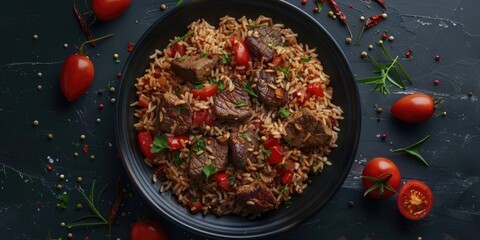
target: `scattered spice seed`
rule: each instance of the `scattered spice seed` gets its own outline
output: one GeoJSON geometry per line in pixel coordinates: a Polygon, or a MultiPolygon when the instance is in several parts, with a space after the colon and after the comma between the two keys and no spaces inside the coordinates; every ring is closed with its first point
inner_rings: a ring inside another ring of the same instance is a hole
{"type": "Polygon", "coordinates": [[[366,51],[362,51],[361,53],[361,57],[364,58],[368,57],[368,53],[366,51]]]}
{"type": "Polygon", "coordinates": [[[39,91],[43,89],[42,85],[37,85],[37,90],[39,90],[39,91]]]}
{"type": "Polygon", "coordinates": [[[307,0],[302,0],[301,3],[303,5],[305,5],[307,2],[307,0]]]}
{"type": "Polygon", "coordinates": [[[69,45],[66,43],[64,43],[63,46],[64,48],[68,48],[69,45]]]}
{"type": "Polygon", "coordinates": [[[473,95],[473,92],[468,92],[467,96],[470,97],[474,96],[473,95]]]}
{"type": "Polygon", "coordinates": [[[382,113],[383,109],[381,107],[377,106],[375,110],[378,114],[382,113]]]}
{"type": "Polygon", "coordinates": [[[122,76],[122,72],[118,72],[117,74],[117,78],[121,78],[122,76]]]}
{"type": "Polygon", "coordinates": [[[62,228],[66,226],[66,223],[65,222],[61,222],[60,224],[60,228],[61,226],[62,228]]]}
{"type": "Polygon", "coordinates": [[[382,13],[381,15],[383,19],[386,19],[388,17],[387,13],[382,13]]]}
{"type": "Polygon", "coordinates": [[[368,47],[369,50],[371,50],[375,47],[374,46],[370,44],[368,47]]]}
{"type": "Polygon", "coordinates": [[[110,101],[112,104],[116,102],[116,99],[115,98],[111,98],[110,101]]]}
{"type": "Polygon", "coordinates": [[[128,43],[127,50],[128,52],[132,52],[133,50],[133,48],[134,46],[132,41],[129,41],[128,43]]]}
{"type": "Polygon", "coordinates": [[[48,133],[47,136],[48,139],[53,139],[54,137],[55,136],[51,133],[48,133]]]}
{"type": "Polygon", "coordinates": [[[348,207],[351,208],[354,206],[354,202],[353,201],[349,201],[348,203],[348,207]]]}
{"type": "Polygon", "coordinates": [[[434,85],[439,85],[439,81],[440,80],[436,79],[433,81],[434,85]]]}
{"type": "Polygon", "coordinates": [[[387,136],[386,133],[382,133],[380,137],[382,141],[383,139],[383,141],[386,140],[387,136]]]}
{"type": "Polygon", "coordinates": [[[38,126],[39,125],[39,121],[38,120],[34,120],[33,123],[34,126],[38,126]]]}
{"type": "Polygon", "coordinates": [[[86,144],[85,143],[82,149],[82,150],[85,154],[88,153],[88,145],[86,144]]]}
{"type": "Polygon", "coordinates": [[[412,53],[413,53],[411,49],[410,49],[406,52],[405,56],[406,58],[410,58],[412,53]]]}
{"type": "Polygon", "coordinates": [[[167,7],[165,4],[161,4],[160,7],[161,10],[164,11],[168,8],[167,7]]]}
{"type": "Polygon", "coordinates": [[[383,42],[384,41],[380,40],[376,43],[378,43],[378,45],[383,45],[383,42]]]}
{"type": "Polygon", "coordinates": [[[103,95],[104,90],[103,89],[99,89],[97,92],[97,94],[101,96],[102,95],[103,95]]]}
{"type": "Polygon", "coordinates": [[[112,94],[113,93],[116,91],[115,87],[110,87],[109,90],[112,94]]]}
{"type": "Polygon", "coordinates": [[[65,179],[65,175],[64,174],[60,174],[59,177],[59,179],[64,180],[65,179]]]}
{"type": "Polygon", "coordinates": [[[69,238],[73,238],[73,234],[72,233],[68,233],[67,236],[69,238]]]}
{"type": "Polygon", "coordinates": [[[346,37],[346,43],[348,44],[352,43],[352,38],[350,37],[346,37]]]}
{"type": "Polygon", "coordinates": [[[56,187],[56,189],[60,190],[64,187],[60,184],[57,184],[56,187]]]}
{"type": "Polygon", "coordinates": [[[93,155],[91,155],[90,158],[90,160],[95,160],[95,156],[93,155]]]}
{"type": "Polygon", "coordinates": [[[440,55],[436,55],[435,57],[435,61],[438,61],[436,62],[440,61],[441,58],[440,55]]]}
{"type": "Polygon", "coordinates": [[[360,21],[364,21],[365,20],[365,16],[361,15],[363,16],[360,16],[360,21]]]}
{"type": "Polygon", "coordinates": [[[389,36],[388,40],[389,38],[389,41],[394,41],[394,36],[389,36]]]}
{"type": "Polygon", "coordinates": [[[113,56],[114,59],[118,59],[119,57],[119,56],[116,52],[113,56]]]}
{"type": "Polygon", "coordinates": [[[79,210],[80,210],[84,207],[83,206],[81,203],[77,203],[76,205],[76,209],[79,210]]]}
{"type": "Polygon", "coordinates": [[[47,164],[45,168],[46,168],[47,171],[50,171],[54,168],[49,164],[47,164]]]}
{"type": "Polygon", "coordinates": [[[100,103],[98,106],[99,109],[103,109],[104,108],[104,104],[100,103]]]}
{"type": "Polygon", "coordinates": [[[74,157],[78,157],[80,155],[76,152],[74,152],[74,157]]]}
{"type": "Polygon", "coordinates": [[[101,121],[100,117],[99,119],[98,117],[96,120],[97,123],[100,123],[101,121]]]}
{"type": "Polygon", "coordinates": [[[328,16],[333,17],[334,16],[334,12],[333,11],[329,11],[328,14],[328,16]]]}
{"type": "Polygon", "coordinates": [[[445,111],[441,113],[441,116],[444,117],[447,115],[447,111],[446,113],[445,111]]]}
{"type": "Polygon", "coordinates": [[[31,37],[35,40],[36,40],[40,37],[36,34],[35,34],[31,37]]]}
{"type": "Polygon", "coordinates": [[[43,75],[41,72],[38,72],[37,75],[40,79],[43,75]]]}
{"type": "Polygon", "coordinates": [[[80,140],[85,140],[86,138],[86,136],[82,134],[81,136],[80,134],[80,140]]]}
{"type": "Polygon", "coordinates": [[[381,37],[382,40],[386,40],[388,37],[389,36],[385,33],[383,33],[381,37]]]}
{"type": "Polygon", "coordinates": [[[314,13],[318,13],[319,12],[319,8],[318,7],[314,7],[313,11],[314,13]]]}
{"type": "Polygon", "coordinates": [[[84,180],[83,179],[80,175],[78,178],[77,176],[77,182],[80,183],[84,180]]]}

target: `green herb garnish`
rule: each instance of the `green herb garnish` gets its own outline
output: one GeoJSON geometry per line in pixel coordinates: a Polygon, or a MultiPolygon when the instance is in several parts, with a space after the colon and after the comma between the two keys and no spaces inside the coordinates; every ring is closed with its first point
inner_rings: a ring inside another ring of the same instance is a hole
{"type": "Polygon", "coordinates": [[[175,110],[178,115],[181,115],[183,111],[187,110],[186,109],[186,108],[181,106],[177,106],[176,105],[175,110]]]}
{"type": "Polygon", "coordinates": [[[389,54],[386,48],[381,44],[377,44],[381,47],[382,53],[389,59],[389,63],[385,65],[380,63],[376,61],[369,55],[367,55],[368,58],[376,68],[374,72],[380,74],[377,76],[356,80],[361,83],[374,85],[373,91],[377,91],[384,95],[389,94],[390,92],[389,86],[388,82],[392,85],[401,89],[405,89],[405,85],[400,73],[401,72],[406,80],[410,83],[413,83],[410,77],[398,60],[398,55],[394,58],[389,54]],[[393,71],[395,78],[391,77],[390,75],[393,71]]]}
{"type": "Polygon", "coordinates": [[[236,102],[234,106],[235,108],[239,108],[247,105],[246,104],[244,101],[239,101],[237,102],[236,102]]]}
{"type": "Polygon", "coordinates": [[[159,137],[155,137],[152,145],[150,151],[152,153],[157,153],[163,151],[164,149],[168,149],[170,148],[168,145],[167,140],[167,136],[164,134],[163,134],[159,137]]]}
{"type": "Polygon", "coordinates": [[[202,52],[200,56],[202,58],[204,58],[208,56],[209,54],[209,52],[205,51],[206,52],[202,52]]]}
{"type": "Polygon", "coordinates": [[[420,153],[419,150],[424,143],[430,138],[430,135],[428,135],[419,141],[409,146],[403,148],[399,148],[391,151],[393,153],[405,152],[418,159],[428,167],[429,165],[428,163],[423,157],[420,153]]]}
{"type": "Polygon", "coordinates": [[[225,89],[225,86],[224,81],[221,80],[215,81],[215,79],[210,77],[211,78],[208,78],[210,84],[215,85],[217,85],[218,88],[216,89],[219,91],[221,91],[225,89]]]}
{"type": "Polygon", "coordinates": [[[182,5],[181,4],[185,1],[183,0],[178,0],[176,6],[182,5]]]}
{"type": "Polygon", "coordinates": [[[255,24],[249,24],[245,26],[250,29],[255,29],[260,27],[263,25],[255,24]]]}
{"type": "Polygon", "coordinates": [[[59,201],[59,205],[58,203],[57,208],[62,209],[66,209],[70,198],[68,194],[64,193],[64,194],[58,196],[57,198],[59,201]]]}
{"type": "Polygon", "coordinates": [[[283,107],[281,107],[278,112],[279,112],[279,113],[281,117],[281,118],[285,118],[289,116],[291,114],[288,110],[283,107]]]}
{"type": "Polygon", "coordinates": [[[241,138],[247,141],[249,140],[249,136],[245,133],[242,133],[240,136],[241,138]]]}
{"type": "Polygon", "coordinates": [[[306,57],[308,58],[301,58],[300,60],[304,62],[310,62],[311,58],[311,56],[306,57]]]}
{"type": "Polygon", "coordinates": [[[236,174],[232,174],[234,175],[229,176],[228,180],[230,185],[230,187],[235,188],[237,186],[236,179],[236,174]]]}
{"type": "Polygon", "coordinates": [[[195,152],[205,151],[203,150],[205,150],[206,144],[204,140],[203,139],[199,139],[194,145],[195,146],[191,149],[195,152]]]}
{"type": "Polygon", "coordinates": [[[251,86],[251,82],[253,77],[252,74],[246,84],[242,87],[242,90],[246,92],[250,95],[256,97],[258,97],[253,90],[251,86]]]}
{"type": "Polygon", "coordinates": [[[200,89],[204,88],[205,87],[203,83],[197,83],[199,84],[195,84],[193,87],[193,89],[199,90],[200,89]]]}
{"type": "Polygon", "coordinates": [[[216,172],[215,166],[211,164],[207,165],[206,164],[203,168],[203,173],[205,174],[206,178],[207,179],[216,172]]]}
{"type": "MultiPolygon", "coordinates": [[[[177,38],[173,40],[171,40],[171,41],[167,47],[169,47],[174,44],[184,40],[188,37],[192,35],[193,35],[193,31],[190,31],[188,32],[184,35],[181,37],[177,38]]],[[[180,0],[179,3],[181,4],[183,1],[184,0],[180,0]]],[[[179,5],[178,3],[177,5],[179,5]]]]}
{"type": "Polygon", "coordinates": [[[270,150],[265,149],[261,144],[259,147],[260,152],[261,152],[268,158],[271,154],[270,150]]]}
{"type": "Polygon", "coordinates": [[[284,67],[278,67],[276,70],[276,71],[284,73],[285,77],[288,78],[289,78],[291,73],[290,71],[290,67],[282,68],[284,67]]]}
{"type": "Polygon", "coordinates": [[[319,14],[324,8],[324,3],[320,1],[316,1],[315,0],[318,11],[319,14]]]}
{"type": "Polygon", "coordinates": [[[284,185],[282,188],[281,193],[280,191],[280,195],[282,195],[286,193],[288,189],[288,185],[284,185]]]}
{"type": "Polygon", "coordinates": [[[176,151],[175,153],[174,151],[173,157],[173,161],[176,167],[177,165],[177,167],[180,166],[184,161],[184,159],[180,157],[180,151],[176,151]]]}
{"type": "Polygon", "coordinates": [[[221,56],[221,60],[222,64],[226,64],[230,62],[231,62],[231,56],[227,53],[222,55],[221,56]]]}

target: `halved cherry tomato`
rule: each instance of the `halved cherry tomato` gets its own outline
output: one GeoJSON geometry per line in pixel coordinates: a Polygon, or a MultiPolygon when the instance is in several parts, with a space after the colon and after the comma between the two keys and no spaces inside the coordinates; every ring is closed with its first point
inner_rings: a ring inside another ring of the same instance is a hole
{"type": "Polygon", "coordinates": [[[248,66],[251,60],[249,51],[245,43],[241,40],[239,38],[236,34],[230,40],[232,45],[231,48],[236,64],[236,66],[248,66]]]}
{"type": "Polygon", "coordinates": [[[175,57],[177,52],[180,56],[182,56],[186,54],[186,46],[178,43],[176,43],[171,46],[170,47],[170,57],[175,57]]]}
{"type": "Polygon", "coordinates": [[[282,65],[283,63],[283,59],[281,55],[275,54],[270,63],[272,64],[274,68],[278,68],[277,67],[282,65]]]}
{"type": "Polygon", "coordinates": [[[410,94],[399,99],[392,105],[391,110],[392,115],[398,119],[408,123],[420,123],[425,121],[429,119],[433,115],[435,108],[435,104],[433,99],[429,96],[425,94],[410,94]]]}
{"type": "Polygon", "coordinates": [[[191,91],[192,95],[196,98],[198,98],[201,100],[207,100],[207,99],[215,94],[218,88],[218,85],[210,85],[208,86],[204,86],[203,88],[199,89],[192,89],[191,91]]]}
{"type": "Polygon", "coordinates": [[[138,220],[131,226],[130,231],[130,240],[168,240],[169,238],[168,234],[165,228],[158,222],[152,219],[145,221],[138,220]]]}
{"type": "Polygon", "coordinates": [[[194,111],[193,116],[193,124],[198,126],[205,122],[205,124],[209,126],[213,126],[214,122],[212,117],[208,110],[206,109],[205,109],[198,111],[194,111]]]}
{"type": "Polygon", "coordinates": [[[183,146],[182,141],[185,145],[188,142],[189,138],[187,135],[179,135],[177,136],[167,136],[167,143],[170,148],[171,151],[178,150],[182,148],[183,146]]]}
{"type": "Polygon", "coordinates": [[[322,88],[320,83],[312,83],[307,85],[307,89],[306,92],[311,96],[323,97],[324,95],[323,88],[322,88]]]}
{"type": "Polygon", "coordinates": [[[304,105],[309,99],[310,98],[310,94],[304,89],[302,89],[297,91],[294,93],[294,97],[298,100],[297,101],[300,105],[304,105]]]}
{"type": "Polygon", "coordinates": [[[269,148],[268,149],[270,152],[270,154],[266,161],[267,161],[268,164],[276,164],[282,162],[283,156],[283,152],[282,154],[281,147],[278,145],[276,145],[269,148]]]}
{"type": "Polygon", "coordinates": [[[218,186],[219,186],[223,189],[227,191],[232,191],[229,178],[230,178],[230,175],[226,173],[216,173],[214,176],[216,182],[218,186]]]}
{"type": "Polygon", "coordinates": [[[427,216],[430,212],[433,206],[434,199],[433,194],[429,186],[423,182],[416,180],[408,180],[403,186],[400,190],[397,197],[397,206],[401,214],[405,217],[412,220],[418,220],[423,218],[427,216]]]}
{"type": "Polygon", "coordinates": [[[155,158],[155,154],[151,153],[151,151],[150,150],[153,143],[153,139],[149,132],[140,132],[137,136],[137,138],[140,149],[142,153],[147,159],[152,160],[155,158]]]}
{"type": "Polygon", "coordinates": [[[189,208],[190,206],[190,211],[195,214],[196,213],[201,212],[202,210],[203,205],[199,201],[195,201],[195,202],[190,203],[189,208]]]}
{"type": "Polygon", "coordinates": [[[262,142],[262,146],[263,145],[265,149],[269,149],[271,147],[276,146],[280,146],[280,142],[279,139],[273,137],[273,135],[269,135],[269,136],[266,140],[262,142]]]}
{"type": "Polygon", "coordinates": [[[363,170],[362,175],[362,183],[365,191],[368,192],[367,196],[378,199],[382,199],[387,198],[395,194],[399,188],[401,184],[401,177],[400,172],[397,166],[389,159],[381,157],[376,157],[367,162],[363,170]]]}
{"type": "Polygon", "coordinates": [[[289,170],[285,171],[284,172],[281,176],[281,183],[282,185],[286,185],[290,183],[293,177],[293,171],[289,170]]]}
{"type": "Polygon", "coordinates": [[[92,83],[94,78],[94,66],[91,60],[87,57],[83,55],[79,54],[71,55],[67,58],[62,66],[60,76],[60,81],[61,89],[65,97],[70,101],[74,101],[85,93],[88,88],[92,83]]]}
{"type": "Polygon", "coordinates": [[[109,21],[114,19],[118,17],[128,8],[131,3],[131,0],[93,0],[92,3],[92,10],[95,14],[96,18],[102,21],[109,21]]]}
{"type": "Polygon", "coordinates": [[[145,96],[147,95],[141,94],[139,98],[139,105],[145,108],[147,108],[150,101],[149,97],[145,96]]]}

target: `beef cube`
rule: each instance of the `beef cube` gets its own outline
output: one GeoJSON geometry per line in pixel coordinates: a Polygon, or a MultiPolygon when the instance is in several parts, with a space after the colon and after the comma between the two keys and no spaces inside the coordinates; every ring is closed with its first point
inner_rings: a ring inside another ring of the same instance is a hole
{"type": "Polygon", "coordinates": [[[287,120],[287,125],[285,129],[287,134],[284,138],[291,146],[298,147],[318,147],[326,145],[332,138],[332,130],[326,125],[324,123],[313,111],[307,108],[302,108],[290,116],[287,120]],[[305,141],[303,140],[309,135],[310,135],[305,141]]]}
{"type": "Polygon", "coordinates": [[[259,181],[255,181],[245,185],[241,185],[237,187],[237,203],[241,205],[245,210],[254,214],[259,214],[274,209],[276,204],[276,200],[271,190],[263,183],[259,181]]]}
{"type": "Polygon", "coordinates": [[[202,58],[198,56],[186,56],[183,58],[175,59],[171,64],[171,68],[174,73],[178,76],[185,80],[193,83],[201,81],[211,75],[211,71],[215,66],[217,62],[217,58],[202,58]]]}
{"type": "Polygon", "coordinates": [[[257,70],[256,73],[257,82],[256,83],[256,92],[258,96],[259,101],[268,107],[280,107],[285,106],[288,102],[288,92],[284,88],[278,87],[274,89],[268,85],[271,84],[276,85],[276,77],[274,74],[265,72],[264,70],[257,70]]]}
{"type": "Polygon", "coordinates": [[[212,111],[214,116],[219,120],[228,121],[240,121],[242,122],[252,116],[252,108],[250,100],[248,93],[242,90],[242,88],[244,85],[241,80],[235,79],[231,79],[235,87],[231,92],[228,89],[218,92],[214,95],[214,102],[212,111]]]}
{"type": "Polygon", "coordinates": [[[258,34],[258,38],[251,36],[247,37],[245,41],[246,44],[251,53],[260,61],[263,57],[268,63],[272,60],[275,53],[273,47],[282,43],[282,39],[281,34],[279,31],[267,26],[262,26],[255,30],[258,34]]]}
{"type": "Polygon", "coordinates": [[[248,158],[252,162],[257,162],[256,157],[253,153],[254,152],[247,149],[251,148],[255,151],[258,149],[259,143],[258,139],[256,135],[253,131],[248,131],[244,133],[232,132],[229,141],[229,146],[232,160],[236,167],[240,169],[244,169],[247,163],[246,162],[248,158]]]}
{"type": "Polygon", "coordinates": [[[157,123],[157,128],[165,132],[170,133],[174,135],[179,135],[187,133],[189,129],[192,124],[193,111],[190,105],[183,100],[179,99],[177,96],[170,92],[165,92],[163,98],[159,105],[157,109],[157,116],[159,119],[157,123]]]}
{"type": "Polygon", "coordinates": [[[202,138],[192,145],[191,154],[188,173],[191,178],[196,180],[201,179],[205,177],[204,171],[204,167],[208,165],[213,165],[217,173],[225,170],[227,166],[228,158],[228,146],[226,142],[221,142],[213,138],[202,138]]]}

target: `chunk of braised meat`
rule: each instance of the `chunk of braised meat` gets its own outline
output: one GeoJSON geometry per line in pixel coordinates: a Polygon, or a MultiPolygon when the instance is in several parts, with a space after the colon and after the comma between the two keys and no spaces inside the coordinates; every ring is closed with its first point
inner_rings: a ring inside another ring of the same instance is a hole
{"type": "Polygon", "coordinates": [[[263,70],[257,70],[255,74],[257,79],[256,86],[255,90],[258,96],[259,101],[268,107],[280,107],[285,106],[288,102],[288,92],[284,88],[278,87],[274,89],[268,85],[276,85],[276,78],[275,74],[267,72],[263,70]]]}
{"type": "Polygon", "coordinates": [[[284,138],[285,142],[286,140],[290,146],[297,147],[317,147],[326,145],[332,138],[332,130],[311,110],[307,108],[302,108],[288,117],[287,121],[287,125],[285,128],[287,134],[284,138]]]}
{"type": "Polygon", "coordinates": [[[251,182],[253,183],[238,186],[236,189],[237,191],[237,195],[236,200],[245,210],[254,214],[259,214],[274,209],[276,204],[276,200],[273,194],[269,188],[263,183],[258,181],[251,182]]]}
{"type": "Polygon", "coordinates": [[[249,131],[242,133],[235,131],[231,133],[229,140],[229,145],[231,158],[235,166],[240,169],[244,169],[247,163],[247,158],[252,162],[256,162],[256,156],[252,153],[258,149],[259,143],[258,139],[256,135],[253,131],[249,131]],[[249,151],[248,149],[252,149],[254,151],[249,151]]]}
{"type": "Polygon", "coordinates": [[[244,85],[241,80],[236,79],[232,79],[234,87],[233,91],[229,91],[228,88],[222,91],[218,92],[214,95],[214,102],[212,110],[213,114],[217,119],[225,121],[244,121],[252,116],[252,108],[250,100],[248,93],[242,90],[244,85]]]}
{"type": "Polygon", "coordinates": [[[254,31],[259,34],[256,38],[255,34],[246,38],[245,42],[248,48],[253,55],[260,61],[263,57],[267,62],[271,61],[273,57],[275,52],[274,47],[282,43],[282,37],[280,32],[268,26],[261,26],[254,31]]]}
{"type": "Polygon", "coordinates": [[[178,135],[187,133],[189,129],[192,124],[192,120],[193,112],[191,106],[183,100],[182,100],[174,94],[170,92],[165,92],[161,101],[157,109],[157,128],[165,132],[170,133],[174,135],[178,135]]]}
{"type": "Polygon", "coordinates": [[[215,66],[217,62],[217,58],[202,58],[199,56],[184,56],[186,57],[179,58],[172,61],[171,66],[172,71],[178,76],[186,81],[193,82],[198,82],[210,76],[212,70],[215,66]]]}
{"type": "Polygon", "coordinates": [[[190,155],[189,167],[188,172],[189,176],[193,179],[201,179],[205,177],[204,170],[205,166],[210,165],[214,166],[216,172],[225,171],[227,166],[228,158],[228,144],[225,142],[221,142],[212,137],[206,138],[201,137],[197,142],[192,145],[190,155]]]}

